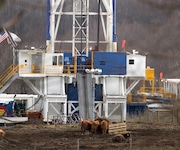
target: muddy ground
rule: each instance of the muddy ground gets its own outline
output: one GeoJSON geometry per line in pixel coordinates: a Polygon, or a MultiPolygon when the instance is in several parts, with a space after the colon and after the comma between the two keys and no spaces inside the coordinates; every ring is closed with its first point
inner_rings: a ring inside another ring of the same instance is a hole
{"type": "Polygon", "coordinates": [[[81,135],[80,129],[78,125],[71,125],[67,126],[61,125],[45,125],[47,124],[39,125],[25,125],[21,124],[10,126],[6,126],[6,128],[3,126],[0,127],[2,129],[6,132],[6,137],[1,137],[0,142],[0,149],[3,150],[78,150],[76,149],[83,150],[125,150],[158,150],[180,150],[180,124],[160,123],[127,123],[127,130],[131,133],[131,137],[121,142],[112,142],[114,135],[105,135],[107,136],[99,135],[90,135],[86,131],[86,135],[81,135]]]}

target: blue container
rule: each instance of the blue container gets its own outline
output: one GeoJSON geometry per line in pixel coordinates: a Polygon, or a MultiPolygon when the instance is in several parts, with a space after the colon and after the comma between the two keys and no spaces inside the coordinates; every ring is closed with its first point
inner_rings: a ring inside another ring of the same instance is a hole
{"type": "Polygon", "coordinates": [[[5,108],[3,113],[2,116],[13,117],[13,107],[14,101],[10,101],[8,104],[0,103],[0,106],[3,106],[5,108]]]}
{"type": "Polygon", "coordinates": [[[102,69],[102,75],[126,75],[126,53],[112,52],[95,52],[94,55],[94,68],[102,69]]]}
{"type": "Polygon", "coordinates": [[[78,91],[77,84],[74,85],[73,83],[71,84],[66,84],[66,88],[67,100],[70,101],[77,101],[78,99],[78,91]]]}

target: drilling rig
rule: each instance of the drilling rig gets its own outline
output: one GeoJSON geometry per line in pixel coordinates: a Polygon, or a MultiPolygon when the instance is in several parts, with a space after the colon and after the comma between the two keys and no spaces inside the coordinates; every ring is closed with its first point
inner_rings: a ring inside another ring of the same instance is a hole
{"type": "MultiPolygon", "coordinates": [[[[19,63],[13,67],[12,71],[11,81],[7,80],[4,85],[8,84],[9,86],[16,78],[23,80],[37,96],[37,98],[27,102],[27,107],[33,110],[41,111],[44,117],[44,121],[48,122],[53,120],[55,116],[60,115],[66,116],[74,114],[80,114],[85,119],[94,119],[97,117],[103,117],[112,120],[126,121],[126,101],[127,95],[140,80],[145,78],[146,56],[139,55],[135,50],[133,53],[128,54],[125,52],[118,52],[117,48],[116,27],[116,0],[63,0],[47,0],[47,11],[46,34],[46,49],[40,49],[33,47],[30,49],[16,49],[15,51],[19,57],[15,60],[19,63]],[[127,87],[127,79],[133,79],[132,84],[127,87]],[[63,27],[67,27],[66,31],[62,31],[63,27]],[[68,25],[63,24],[68,19],[68,25]],[[64,32],[69,36],[65,36],[64,32]]],[[[67,123],[67,117],[64,117],[63,122],[67,123]]],[[[5,89],[7,88],[1,88],[1,94],[5,89]]]]}

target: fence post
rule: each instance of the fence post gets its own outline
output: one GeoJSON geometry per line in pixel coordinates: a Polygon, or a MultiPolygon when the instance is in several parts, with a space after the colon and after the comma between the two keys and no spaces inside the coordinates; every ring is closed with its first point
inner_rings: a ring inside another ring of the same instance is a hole
{"type": "Polygon", "coordinates": [[[179,123],[179,109],[177,109],[177,123],[179,123]]]}
{"type": "Polygon", "coordinates": [[[49,113],[47,111],[47,125],[49,125],[49,121],[48,123],[49,117],[49,113]]]}
{"type": "Polygon", "coordinates": [[[79,150],[79,139],[77,139],[77,150],[79,150]]]}
{"type": "Polygon", "coordinates": [[[130,146],[130,150],[132,150],[132,134],[129,139],[130,146]]]}
{"type": "Polygon", "coordinates": [[[150,122],[150,111],[148,109],[148,122],[150,122]]]}
{"type": "Polygon", "coordinates": [[[157,111],[157,121],[159,124],[159,111],[157,111]]]}
{"type": "Polygon", "coordinates": [[[174,123],[174,107],[172,110],[172,123],[174,123]]]}

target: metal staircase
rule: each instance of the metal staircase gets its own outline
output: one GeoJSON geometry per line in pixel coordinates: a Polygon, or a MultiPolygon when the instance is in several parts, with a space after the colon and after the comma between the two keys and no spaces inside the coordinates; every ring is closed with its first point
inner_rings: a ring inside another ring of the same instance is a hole
{"type": "Polygon", "coordinates": [[[0,93],[1,93],[6,89],[10,86],[8,85],[12,85],[11,84],[15,79],[17,79],[18,75],[17,73],[19,68],[18,64],[16,67],[14,64],[10,65],[0,76],[0,93]]]}

